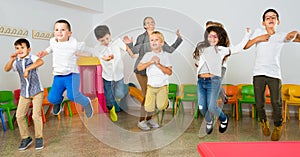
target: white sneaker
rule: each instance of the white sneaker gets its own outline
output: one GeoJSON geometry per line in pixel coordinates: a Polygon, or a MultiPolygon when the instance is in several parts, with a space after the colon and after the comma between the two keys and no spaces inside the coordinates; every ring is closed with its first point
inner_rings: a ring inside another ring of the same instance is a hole
{"type": "Polygon", "coordinates": [[[150,130],[150,128],[147,124],[147,122],[148,121],[144,120],[139,122],[138,123],[137,125],[140,129],[145,131],[150,130]]]}
{"type": "Polygon", "coordinates": [[[146,122],[153,128],[159,128],[160,126],[152,119],[151,119],[146,122]]]}

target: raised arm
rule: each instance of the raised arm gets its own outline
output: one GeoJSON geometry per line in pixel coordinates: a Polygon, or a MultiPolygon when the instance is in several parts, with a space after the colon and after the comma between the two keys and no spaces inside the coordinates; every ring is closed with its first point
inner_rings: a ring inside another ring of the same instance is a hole
{"type": "Polygon", "coordinates": [[[178,29],[176,32],[177,38],[175,42],[170,46],[165,42],[163,46],[163,51],[165,51],[169,53],[173,53],[175,50],[182,42],[183,41],[180,33],[178,29]]]}
{"type": "Polygon", "coordinates": [[[232,46],[230,47],[231,53],[232,54],[238,53],[238,52],[242,51],[248,42],[250,38],[251,33],[250,28],[247,28],[244,36],[240,43],[236,44],[238,45],[232,46]]]}
{"type": "Polygon", "coordinates": [[[288,33],[285,38],[286,41],[300,42],[300,36],[298,31],[292,31],[288,33]]]}
{"type": "Polygon", "coordinates": [[[8,72],[12,69],[13,62],[16,60],[17,55],[16,51],[15,53],[11,54],[9,61],[7,63],[4,68],[5,71],[8,72]]]}

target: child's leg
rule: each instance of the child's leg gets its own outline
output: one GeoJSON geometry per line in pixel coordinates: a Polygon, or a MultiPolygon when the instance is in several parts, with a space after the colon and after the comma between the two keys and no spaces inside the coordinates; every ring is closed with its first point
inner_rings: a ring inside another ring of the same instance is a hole
{"type": "Polygon", "coordinates": [[[58,105],[62,102],[64,97],[63,96],[63,92],[65,91],[66,87],[64,82],[64,78],[67,76],[54,76],[54,78],[52,86],[50,91],[47,97],[47,98],[50,103],[54,105],[58,105]]]}
{"type": "Polygon", "coordinates": [[[84,96],[83,94],[79,92],[80,78],[80,74],[74,73],[72,73],[72,74],[65,77],[65,79],[64,79],[67,91],[67,96],[70,100],[80,104],[80,105],[85,106],[89,105],[90,103],[88,97],[84,96]]]}
{"type": "Polygon", "coordinates": [[[41,113],[42,105],[44,94],[45,93],[41,92],[39,93],[34,96],[33,97],[33,101],[32,99],[33,105],[33,111],[32,111],[33,113],[32,118],[33,118],[35,133],[35,138],[42,138],[43,136],[43,125],[41,113]]]}
{"type": "Polygon", "coordinates": [[[106,100],[106,105],[109,111],[110,110],[113,108],[113,105],[115,102],[114,94],[112,90],[112,81],[108,81],[104,79],[103,78],[104,86],[104,92],[106,100]]]}
{"type": "Polygon", "coordinates": [[[206,84],[207,80],[203,79],[204,78],[199,78],[197,83],[198,89],[198,106],[201,114],[205,117],[205,121],[207,122],[211,122],[212,120],[212,118],[209,112],[208,111],[208,107],[207,103],[208,105],[207,98],[207,91],[206,86],[203,85],[206,84]]]}
{"type": "Polygon", "coordinates": [[[268,80],[268,84],[270,91],[271,96],[271,100],[273,112],[272,117],[273,115],[274,125],[277,126],[281,126],[282,124],[282,107],[281,90],[281,80],[276,78],[269,78],[268,80]]]}
{"type": "Polygon", "coordinates": [[[160,88],[159,89],[159,90],[157,94],[156,95],[156,104],[159,111],[166,109],[166,108],[168,105],[168,86],[164,86],[160,88]]]}
{"type": "Polygon", "coordinates": [[[26,98],[22,96],[20,96],[20,97],[16,113],[17,122],[19,127],[19,130],[21,138],[22,139],[28,138],[30,136],[27,124],[26,123],[26,114],[28,111],[31,101],[31,99],[30,98],[26,98]]]}
{"type": "MultiPolygon", "coordinates": [[[[147,92],[145,98],[145,111],[150,112],[154,112],[155,110],[156,97],[157,93],[158,90],[148,85],[147,88],[147,92]]],[[[149,116],[151,115],[146,115],[149,116]]]]}
{"type": "Polygon", "coordinates": [[[124,84],[124,79],[121,79],[121,80],[114,82],[114,89],[113,87],[115,99],[117,103],[121,108],[122,110],[126,110],[127,108],[126,99],[126,95],[127,95],[129,90],[128,85],[129,84],[124,84]]]}
{"type": "MultiPolygon", "coordinates": [[[[145,97],[147,89],[147,81],[148,79],[146,75],[136,74],[136,77],[138,81],[142,91],[143,96],[145,97]]],[[[146,119],[147,120],[149,120],[153,117],[149,115],[150,116],[147,116],[147,112],[146,112],[144,107],[145,99],[144,100],[142,104],[141,103],[140,117],[140,121],[142,121],[146,119]]]]}
{"type": "Polygon", "coordinates": [[[221,120],[219,121],[225,121],[227,118],[225,114],[223,113],[222,109],[217,106],[217,102],[220,90],[221,82],[221,77],[214,76],[216,77],[212,77],[210,81],[210,84],[206,85],[208,86],[207,90],[207,94],[208,108],[209,112],[213,113],[216,116],[221,120]]]}
{"type": "Polygon", "coordinates": [[[255,97],[255,101],[258,115],[261,121],[267,121],[266,113],[265,110],[264,105],[265,107],[265,97],[266,79],[267,79],[266,76],[254,76],[253,79],[254,91],[255,97]]]}

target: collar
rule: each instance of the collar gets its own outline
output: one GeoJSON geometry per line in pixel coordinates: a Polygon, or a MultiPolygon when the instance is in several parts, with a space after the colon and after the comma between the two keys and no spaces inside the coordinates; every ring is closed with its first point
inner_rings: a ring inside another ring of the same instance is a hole
{"type": "Polygon", "coordinates": [[[28,59],[32,57],[31,56],[29,53],[27,56],[22,59],[19,57],[18,56],[16,60],[19,61],[24,59],[28,59]]]}

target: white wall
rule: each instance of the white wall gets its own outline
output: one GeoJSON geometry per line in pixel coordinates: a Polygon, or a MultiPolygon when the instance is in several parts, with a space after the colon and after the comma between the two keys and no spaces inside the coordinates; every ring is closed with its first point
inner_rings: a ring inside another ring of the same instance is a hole
{"type": "MultiPolygon", "coordinates": [[[[145,16],[153,16],[156,21],[156,27],[160,30],[167,36],[166,41],[171,44],[175,38],[175,30],[179,28],[185,40],[171,58],[174,65],[174,70],[176,75],[171,77],[171,81],[182,83],[195,83],[195,70],[192,65],[194,64],[192,57],[192,53],[194,46],[189,46],[203,39],[203,26],[207,20],[214,20],[222,22],[224,24],[233,44],[238,43],[241,39],[244,33],[245,27],[251,27],[253,31],[256,28],[261,27],[262,13],[268,8],[274,8],[279,11],[281,23],[278,28],[281,31],[287,32],[296,29],[300,31],[300,23],[298,15],[295,13],[299,6],[300,2],[292,0],[287,0],[283,1],[277,0],[252,1],[230,0],[226,1],[222,0],[203,1],[197,0],[180,1],[168,0],[153,0],[149,1],[141,0],[132,0],[128,1],[120,0],[104,0],[104,13],[95,15],[93,23],[94,27],[99,24],[107,24],[111,27],[112,36],[115,38],[127,35],[133,36],[135,41],[138,34],[140,34],[144,31],[142,27],[142,21],[145,16]]],[[[232,84],[245,83],[252,83],[252,71],[254,59],[254,54],[255,48],[251,48],[243,53],[232,56],[228,62],[228,70],[223,82],[232,84]]],[[[281,61],[283,79],[283,83],[295,83],[300,84],[300,73],[298,73],[300,54],[300,46],[297,42],[290,44],[286,44],[282,50],[281,61]]],[[[134,75],[132,73],[133,60],[124,55],[125,65],[127,69],[125,79],[131,82],[136,82],[134,75]]]]}
{"type": "MultiPolygon", "coordinates": [[[[73,36],[79,40],[84,38],[84,37],[91,28],[92,24],[93,14],[74,9],[66,8],[62,6],[52,4],[37,0],[25,0],[27,1],[19,0],[0,0],[0,11],[1,19],[0,25],[8,26],[27,29],[30,32],[27,38],[30,41],[32,49],[31,53],[35,54],[37,52],[45,49],[49,45],[49,41],[43,40],[32,39],[31,34],[31,30],[36,30],[49,32],[53,32],[53,26],[55,21],[62,18],[68,20],[71,24],[71,28],[73,32],[73,36]]],[[[17,73],[12,71],[7,73],[3,70],[6,63],[9,59],[10,54],[14,51],[14,47],[13,43],[19,37],[5,36],[0,36],[0,50],[1,54],[0,61],[1,65],[0,76],[0,90],[13,90],[19,88],[19,78],[17,73]]],[[[52,56],[50,55],[44,58],[45,64],[41,67],[39,69],[40,76],[44,87],[51,86],[52,81],[53,77],[52,72],[52,56]]]]}
{"type": "MultiPolygon", "coordinates": [[[[179,28],[185,40],[173,55],[171,59],[174,65],[174,74],[171,78],[171,82],[186,83],[196,83],[195,70],[193,66],[194,62],[191,56],[195,45],[198,41],[202,40],[204,23],[208,20],[215,20],[224,23],[233,44],[238,43],[242,36],[246,27],[250,27],[254,29],[261,26],[261,15],[266,8],[274,7],[279,11],[281,23],[278,29],[287,32],[295,29],[300,30],[300,24],[299,17],[295,13],[300,2],[292,0],[287,0],[283,1],[279,0],[250,1],[232,0],[225,1],[221,0],[204,1],[196,0],[181,1],[169,0],[132,0],[128,1],[120,0],[103,0],[103,13],[95,14],[72,8],[68,8],[61,6],[45,2],[45,0],[28,0],[24,1],[20,0],[0,0],[0,4],[1,25],[24,28],[31,32],[31,30],[52,31],[54,22],[58,19],[63,18],[68,19],[72,25],[73,36],[90,44],[94,44],[96,42],[92,33],[92,29],[99,24],[109,24],[114,39],[128,34],[136,39],[137,35],[143,33],[142,21],[145,16],[153,16],[156,21],[158,30],[162,31],[166,37],[166,41],[170,44],[176,39],[175,32],[179,28]]],[[[244,53],[233,56],[229,59],[228,65],[228,69],[224,83],[230,83],[235,84],[252,82],[252,70],[254,59],[254,47],[244,53]]],[[[282,50],[281,62],[283,78],[283,83],[295,83],[300,84],[300,75],[297,68],[299,63],[300,55],[300,45],[294,43],[285,45],[282,50]]],[[[8,60],[10,53],[14,51],[13,43],[18,37],[0,36],[0,50],[1,54],[0,61],[1,65],[0,76],[0,90],[8,89],[12,90],[19,87],[19,79],[16,73],[12,72],[7,73],[3,71],[3,67],[8,60]]],[[[52,80],[51,55],[45,58],[46,63],[40,69],[40,75],[44,86],[51,86],[52,80]]],[[[128,55],[124,55],[126,74],[125,79],[129,82],[136,82],[134,74],[132,73],[134,60],[130,59],[128,55]]],[[[42,50],[48,46],[48,41],[32,39],[30,33],[28,37],[32,46],[32,53],[42,50]]]]}

